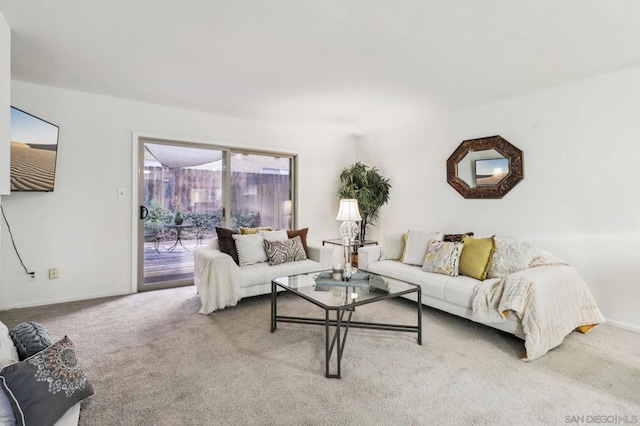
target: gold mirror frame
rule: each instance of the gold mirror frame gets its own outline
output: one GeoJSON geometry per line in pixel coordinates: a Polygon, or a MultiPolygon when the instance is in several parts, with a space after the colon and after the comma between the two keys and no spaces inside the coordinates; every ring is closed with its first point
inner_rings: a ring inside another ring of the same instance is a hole
{"type": "Polygon", "coordinates": [[[463,141],[447,160],[447,182],[466,199],[499,199],[503,197],[524,178],[523,163],[523,152],[519,149],[497,134],[496,136],[482,138],[463,141]],[[492,187],[471,187],[462,179],[458,175],[458,165],[470,152],[488,150],[493,149],[509,160],[509,174],[496,185],[492,187]]]}

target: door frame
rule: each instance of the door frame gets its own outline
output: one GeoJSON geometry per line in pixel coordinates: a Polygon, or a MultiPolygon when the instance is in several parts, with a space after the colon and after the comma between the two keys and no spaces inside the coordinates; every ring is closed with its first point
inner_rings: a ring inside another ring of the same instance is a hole
{"type": "MultiPolygon", "coordinates": [[[[131,257],[132,261],[131,278],[131,294],[139,291],[139,284],[144,281],[144,273],[141,269],[143,253],[140,249],[140,242],[144,240],[144,233],[140,218],[140,202],[144,196],[140,183],[144,178],[143,173],[144,171],[140,164],[140,159],[145,142],[158,142],[197,148],[218,149],[223,151],[230,150],[255,154],[291,156],[293,159],[290,174],[293,190],[291,191],[292,209],[291,226],[293,230],[297,225],[298,171],[298,151],[294,149],[280,149],[262,146],[254,146],[247,144],[240,145],[232,142],[214,142],[210,140],[185,137],[180,137],[161,135],[143,132],[132,131],[132,155],[131,208],[131,257]]],[[[230,179],[231,170],[228,166],[224,174],[224,179],[230,179]]],[[[152,290],[164,288],[162,285],[155,285],[152,290]]],[[[225,204],[230,194],[224,192],[225,204]]],[[[225,214],[225,222],[230,214],[230,208],[225,214]]],[[[175,287],[175,285],[167,285],[166,288],[175,287]]],[[[226,162],[229,164],[229,157],[226,162]]]]}

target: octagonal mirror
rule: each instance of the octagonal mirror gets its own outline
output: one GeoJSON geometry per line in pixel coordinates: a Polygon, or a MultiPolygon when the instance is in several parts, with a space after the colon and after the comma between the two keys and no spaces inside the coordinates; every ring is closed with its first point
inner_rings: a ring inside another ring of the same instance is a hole
{"type": "Polygon", "coordinates": [[[523,179],[523,152],[500,136],[488,137],[463,141],[449,158],[447,162],[447,181],[453,187],[465,198],[501,198],[505,195],[518,183],[523,179]]]}

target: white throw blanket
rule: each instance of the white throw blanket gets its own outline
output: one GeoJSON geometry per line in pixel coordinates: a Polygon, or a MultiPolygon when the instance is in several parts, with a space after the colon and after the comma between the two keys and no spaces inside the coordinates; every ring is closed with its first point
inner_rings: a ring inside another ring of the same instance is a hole
{"type": "Polygon", "coordinates": [[[556,262],[551,264],[544,264],[513,273],[500,281],[488,280],[482,282],[476,287],[473,305],[472,319],[477,322],[492,323],[506,321],[503,312],[511,310],[521,319],[525,337],[526,361],[533,360],[543,355],[549,350],[561,344],[565,336],[578,327],[586,325],[599,324],[605,321],[583,279],[574,267],[556,262]]]}
{"type": "Polygon", "coordinates": [[[209,314],[218,309],[224,308],[228,306],[235,306],[240,299],[238,283],[240,282],[240,273],[238,267],[230,256],[219,251],[210,250],[206,251],[195,257],[195,262],[194,267],[197,272],[194,277],[194,283],[200,296],[202,306],[199,313],[204,314],[209,314]]]}

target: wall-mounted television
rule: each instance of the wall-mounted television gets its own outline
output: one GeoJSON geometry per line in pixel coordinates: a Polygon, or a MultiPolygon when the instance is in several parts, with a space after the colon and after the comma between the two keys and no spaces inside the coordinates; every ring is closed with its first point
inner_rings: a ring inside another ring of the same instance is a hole
{"type": "Polygon", "coordinates": [[[49,192],[54,190],[58,142],[59,127],[33,115],[11,106],[11,192],[49,192]]]}

